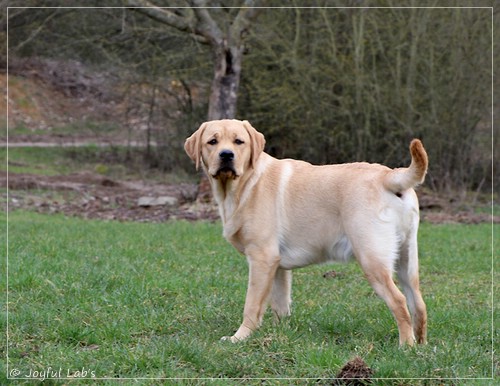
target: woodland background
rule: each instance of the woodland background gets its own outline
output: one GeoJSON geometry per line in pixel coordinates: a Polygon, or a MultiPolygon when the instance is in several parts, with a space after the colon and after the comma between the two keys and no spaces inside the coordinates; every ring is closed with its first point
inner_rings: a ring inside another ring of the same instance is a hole
{"type": "MultiPolygon", "coordinates": [[[[498,10],[493,2],[448,1],[443,8],[441,2],[349,1],[308,0],[306,8],[301,2],[259,1],[106,1],[14,1],[2,1],[0,65],[4,72],[8,69],[12,84],[9,99],[9,131],[33,136],[54,133],[58,127],[72,125],[74,131],[91,129],[93,135],[131,147],[141,145],[146,166],[167,171],[193,170],[183,150],[183,140],[208,118],[219,52],[206,29],[216,25],[223,35],[220,41],[227,45],[234,43],[231,33],[237,23],[243,23],[235,43],[241,55],[241,66],[234,100],[235,110],[221,115],[249,120],[267,139],[266,151],[275,156],[299,158],[318,164],[358,161],[380,162],[395,167],[409,164],[408,144],[414,136],[422,139],[430,157],[430,168],[426,185],[434,191],[459,194],[492,192],[493,170],[498,170],[498,159],[493,160],[493,149],[498,147],[498,136],[493,135],[493,116],[498,117],[498,95],[493,93],[499,77],[493,77],[493,62],[498,55],[498,27],[495,32],[492,25],[498,21],[498,10]],[[36,95],[25,97],[24,103],[15,103],[15,84],[28,79],[50,88],[54,97],[42,97],[38,104],[54,103],[57,93],[66,109],[54,108],[52,117],[42,110],[30,118],[28,112],[30,104],[36,104],[36,95]],[[164,20],[133,6],[168,6],[164,20]],[[242,16],[240,5],[269,7],[242,16]]],[[[235,59],[226,51],[226,60],[235,59]]]]}

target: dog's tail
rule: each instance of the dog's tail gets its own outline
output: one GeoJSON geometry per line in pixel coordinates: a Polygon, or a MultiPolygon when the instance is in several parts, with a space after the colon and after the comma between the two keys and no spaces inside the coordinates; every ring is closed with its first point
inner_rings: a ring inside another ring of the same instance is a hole
{"type": "Polygon", "coordinates": [[[417,139],[413,139],[410,145],[410,151],[412,158],[411,165],[407,168],[401,168],[395,169],[387,174],[384,180],[384,186],[389,190],[395,193],[401,192],[405,190],[416,186],[424,181],[428,166],[428,157],[421,141],[417,139]]]}

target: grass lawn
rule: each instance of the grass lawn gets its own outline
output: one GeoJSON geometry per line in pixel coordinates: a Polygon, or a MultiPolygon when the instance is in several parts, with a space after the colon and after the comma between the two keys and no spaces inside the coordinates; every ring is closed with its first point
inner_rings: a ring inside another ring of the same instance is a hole
{"type": "MultiPolygon", "coordinates": [[[[184,172],[182,168],[177,168],[173,173],[166,173],[158,169],[146,167],[143,155],[144,150],[140,148],[131,148],[128,153],[126,146],[116,146],[102,147],[93,145],[74,147],[16,147],[8,149],[8,161],[6,148],[0,148],[0,157],[3,161],[0,165],[0,171],[8,171],[12,173],[25,173],[50,176],[86,172],[90,172],[105,175],[111,178],[122,179],[142,179],[159,180],[169,183],[174,183],[198,180],[196,172],[184,172]]],[[[192,165],[186,161],[186,165],[192,165]]]]}
{"type": "MultiPolygon", "coordinates": [[[[29,173],[43,175],[54,175],[67,174],[76,172],[89,171],[99,172],[103,169],[106,173],[121,174],[125,174],[124,166],[108,161],[121,160],[125,157],[125,149],[117,147],[102,148],[97,146],[89,145],[78,147],[28,147],[10,148],[8,153],[8,168],[10,173],[29,173]]],[[[6,159],[8,149],[4,148],[0,150],[0,157],[6,159]]],[[[1,170],[6,170],[7,164],[3,164],[1,170]]]]}
{"type": "MultiPolygon", "coordinates": [[[[489,385],[494,381],[476,379],[493,377],[499,357],[492,357],[492,333],[498,334],[498,322],[492,327],[492,276],[491,225],[422,225],[420,235],[421,284],[429,315],[429,345],[399,349],[397,325],[384,303],[376,297],[356,264],[314,266],[295,271],[292,316],[275,326],[268,312],[263,327],[248,340],[236,345],[219,341],[222,336],[232,334],[241,322],[247,279],[247,262],[222,238],[220,224],[176,222],[151,224],[94,221],[13,211],[9,214],[8,265],[8,318],[2,313],[2,327],[8,331],[8,348],[0,347],[8,353],[7,367],[0,363],[0,384],[6,384],[8,377],[84,378],[83,383],[93,384],[96,378],[141,378],[136,384],[159,384],[153,378],[191,378],[186,384],[206,384],[212,382],[198,378],[241,378],[213,383],[260,384],[255,378],[309,378],[310,384],[328,384],[346,362],[359,355],[374,372],[374,384],[414,385],[443,384],[489,385]],[[341,274],[334,278],[323,278],[322,274],[333,269],[341,274]]],[[[280,379],[268,384],[305,384],[305,379],[280,379]]],[[[6,286],[6,265],[2,264],[2,287],[6,286]]],[[[497,244],[500,227],[495,226],[497,244]]],[[[109,379],[101,384],[115,384],[109,379]]],[[[5,245],[6,231],[1,233],[5,245]]]]}

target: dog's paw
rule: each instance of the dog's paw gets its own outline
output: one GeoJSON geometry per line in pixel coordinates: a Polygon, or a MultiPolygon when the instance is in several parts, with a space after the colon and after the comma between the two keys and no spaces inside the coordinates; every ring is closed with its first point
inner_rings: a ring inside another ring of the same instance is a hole
{"type": "Polygon", "coordinates": [[[221,341],[225,341],[223,342],[230,341],[232,343],[236,343],[240,341],[240,340],[233,335],[234,336],[225,336],[221,338],[221,341]]]}

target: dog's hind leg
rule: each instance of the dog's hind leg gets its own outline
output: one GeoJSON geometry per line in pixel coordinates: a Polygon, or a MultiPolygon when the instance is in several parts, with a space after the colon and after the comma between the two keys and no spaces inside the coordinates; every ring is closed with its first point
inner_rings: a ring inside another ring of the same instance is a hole
{"type": "Polygon", "coordinates": [[[383,299],[391,311],[397,322],[399,333],[399,341],[400,345],[408,344],[413,345],[415,340],[411,323],[411,318],[407,306],[405,297],[394,283],[392,276],[392,271],[397,249],[398,240],[386,237],[383,243],[375,243],[365,239],[366,245],[361,249],[354,246],[354,253],[364,272],[366,277],[379,297],[383,299]]]}
{"type": "Polygon", "coordinates": [[[421,344],[426,343],[427,317],[426,306],[422,297],[419,287],[418,260],[418,250],[415,231],[401,247],[400,256],[397,266],[397,274],[404,291],[413,321],[413,329],[417,342],[421,344]]]}
{"type": "Polygon", "coordinates": [[[374,270],[370,268],[370,271],[365,270],[365,274],[368,280],[377,294],[384,300],[394,316],[398,325],[399,335],[399,341],[400,345],[408,344],[409,345],[413,345],[415,340],[412,328],[410,315],[407,306],[405,297],[397,287],[392,278],[392,271],[379,267],[374,270]]]}
{"type": "Polygon", "coordinates": [[[271,309],[272,309],[276,319],[279,321],[283,317],[289,316],[291,313],[291,293],[292,275],[292,271],[279,268],[278,269],[275,276],[272,290],[271,295],[271,309]]]}

